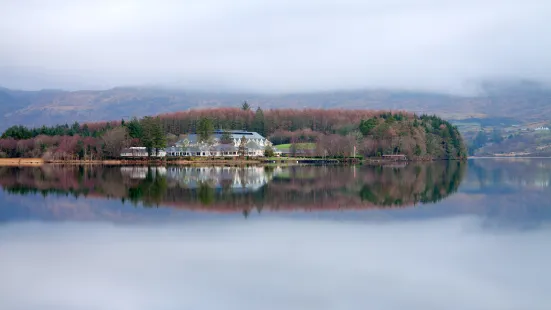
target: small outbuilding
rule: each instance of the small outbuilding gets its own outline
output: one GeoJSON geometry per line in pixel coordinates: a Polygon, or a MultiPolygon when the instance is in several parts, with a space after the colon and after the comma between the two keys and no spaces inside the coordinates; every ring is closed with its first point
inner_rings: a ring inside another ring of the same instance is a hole
{"type": "Polygon", "coordinates": [[[383,159],[386,159],[396,161],[407,161],[407,156],[403,154],[395,154],[391,155],[383,155],[383,159]]]}

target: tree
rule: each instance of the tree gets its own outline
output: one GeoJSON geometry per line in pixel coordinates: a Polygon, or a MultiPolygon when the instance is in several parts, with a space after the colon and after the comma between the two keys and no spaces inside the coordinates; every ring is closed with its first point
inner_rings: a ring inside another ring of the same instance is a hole
{"type": "Polygon", "coordinates": [[[140,122],[142,130],[142,138],[140,139],[142,143],[147,149],[149,155],[152,155],[154,150],[156,154],[157,149],[166,147],[166,137],[163,130],[160,118],[156,118],[145,116],[140,122]]]}
{"type": "Polygon", "coordinates": [[[243,135],[241,139],[240,138],[240,143],[238,149],[238,154],[242,157],[244,157],[246,153],[246,148],[247,140],[245,136],[243,135]]]}
{"type": "Polygon", "coordinates": [[[208,118],[204,117],[202,118],[201,118],[197,127],[198,140],[203,143],[207,142],[211,137],[214,130],[214,126],[212,120],[208,118]]]}
{"type": "Polygon", "coordinates": [[[290,146],[290,152],[291,156],[296,156],[297,154],[297,146],[295,142],[292,142],[290,146]]]}
{"type": "Polygon", "coordinates": [[[179,137],[174,134],[170,133],[169,133],[167,134],[166,135],[166,141],[168,145],[174,145],[177,141],[178,143],[179,137]]]}
{"type": "Polygon", "coordinates": [[[375,118],[371,118],[367,120],[361,120],[359,128],[361,133],[365,136],[371,134],[372,130],[377,126],[378,122],[379,121],[375,118]]]}
{"type": "Polygon", "coordinates": [[[244,101],[241,107],[242,110],[245,111],[250,111],[250,106],[247,101],[244,101]]]}
{"type": "Polygon", "coordinates": [[[82,127],[81,131],[82,135],[83,136],[87,137],[91,135],[90,134],[89,128],[87,124],[84,124],[82,127]]]}
{"type": "Polygon", "coordinates": [[[141,139],[143,136],[143,129],[142,124],[138,120],[137,118],[133,118],[132,120],[127,123],[128,132],[130,137],[133,138],[141,139]]]}
{"type": "Polygon", "coordinates": [[[85,160],[86,154],[83,140],[78,140],[76,148],[76,152],[79,160],[85,160]]]}
{"type": "Polygon", "coordinates": [[[117,127],[107,131],[101,138],[104,144],[104,148],[105,156],[113,158],[115,157],[119,157],[122,149],[126,146],[125,144],[128,135],[126,127],[117,127]]]}
{"type": "Polygon", "coordinates": [[[415,146],[414,155],[416,156],[420,156],[422,153],[421,147],[420,146],[416,144],[415,146]]]}
{"type": "Polygon", "coordinates": [[[76,121],[72,124],[71,129],[76,133],[80,133],[81,128],[79,123],[76,121]]]}
{"type": "Polygon", "coordinates": [[[233,144],[233,142],[232,137],[230,132],[226,131],[224,131],[221,136],[220,141],[221,144],[233,144]]]}
{"type": "Polygon", "coordinates": [[[24,139],[28,139],[32,138],[32,134],[30,130],[23,126],[13,126],[9,128],[2,134],[2,139],[9,138],[13,138],[17,140],[24,139]]]}
{"type": "Polygon", "coordinates": [[[262,110],[259,106],[255,113],[255,114],[252,125],[252,130],[257,132],[258,133],[263,136],[265,136],[265,120],[264,115],[262,110]]]}
{"type": "Polygon", "coordinates": [[[265,147],[264,154],[265,157],[274,157],[275,155],[274,149],[269,145],[265,147]]]}
{"type": "Polygon", "coordinates": [[[157,149],[166,148],[167,144],[167,138],[162,127],[162,125],[159,118],[155,119],[155,124],[153,128],[153,139],[154,143],[153,147],[157,149]]]}

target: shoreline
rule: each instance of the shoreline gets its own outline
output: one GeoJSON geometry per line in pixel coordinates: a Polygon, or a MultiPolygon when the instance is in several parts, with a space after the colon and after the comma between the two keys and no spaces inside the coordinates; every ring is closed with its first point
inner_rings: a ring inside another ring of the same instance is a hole
{"type": "MultiPolygon", "coordinates": [[[[44,160],[40,158],[0,158],[0,166],[31,166],[54,165],[101,165],[122,166],[126,165],[133,166],[146,166],[155,165],[159,166],[174,165],[190,166],[195,165],[207,165],[211,164],[218,165],[247,165],[251,164],[255,165],[264,164],[342,164],[403,164],[423,162],[443,161],[438,159],[399,160],[375,158],[368,158],[361,160],[341,159],[332,159],[310,158],[305,157],[297,158],[290,158],[285,157],[281,158],[251,159],[210,159],[210,158],[190,160],[183,159],[159,160],[131,160],[121,159],[99,160],[44,160]]],[[[464,160],[482,157],[469,157],[464,160]]],[[[498,157],[485,157],[488,158],[500,158],[498,157]]],[[[449,159],[455,161],[460,159],[449,159]]]]}
{"type": "Polygon", "coordinates": [[[0,166],[40,166],[44,164],[45,163],[43,159],[39,158],[0,158],[0,166]]]}
{"type": "Polygon", "coordinates": [[[547,159],[551,158],[551,156],[469,156],[468,159],[547,159]]]}
{"type": "Polygon", "coordinates": [[[44,160],[40,158],[0,158],[0,166],[31,166],[54,165],[110,165],[114,166],[121,165],[119,166],[128,165],[144,166],[153,165],[184,165],[207,164],[231,164],[235,165],[258,164],[266,163],[265,161],[256,159],[233,159],[229,160],[217,159],[191,160],[119,160],[115,159],[107,160],[44,160]]]}

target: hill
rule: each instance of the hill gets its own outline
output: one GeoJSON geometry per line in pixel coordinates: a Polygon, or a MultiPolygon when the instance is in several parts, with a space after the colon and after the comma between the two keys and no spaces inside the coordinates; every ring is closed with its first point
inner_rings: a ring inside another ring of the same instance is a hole
{"type": "Polygon", "coordinates": [[[245,103],[242,109],[234,108],[204,109],[164,114],[154,117],[134,118],[130,121],[117,121],[89,124],[58,125],[54,127],[29,128],[22,126],[12,126],[3,133],[0,142],[0,157],[42,157],[46,159],[75,160],[118,158],[123,148],[131,146],[144,146],[150,151],[157,148],[165,148],[168,144],[189,133],[198,133],[207,148],[207,141],[211,141],[214,130],[249,130],[257,132],[271,140],[275,144],[290,144],[291,154],[296,155],[297,146],[310,145],[315,147],[300,150],[317,156],[347,157],[355,154],[370,157],[394,154],[402,154],[414,159],[456,159],[465,158],[467,153],[461,136],[456,127],[436,116],[418,115],[411,113],[368,110],[320,109],[297,110],[293,109],[272,109],[264,111],[258,107],[254,113],[245,103]]]}
{"type": "Polygon", "coordinates": [[[0,131],[14,125],[36,126],[71,123],[75,121],[84,122],[100,121],[144,116],[199,108],[236,107],[246,99],[253,107],[272,108],[327,108],[390,110],[404,110],[421,114],[426,113],[435,114],[450,119],[470,119],[474,122],[498,120],[505,117],[514,123],[534,122],[551,119],[551,90],[537,85],[523,83],[511,85],[485,85],[480,96],[459,96],[418,92],[383,90],[364,90],[271,95],[265,94],[205,92],[137,87],[121,87],[105,90],[62,91],[58,90],[24,91],[0,88],[0,131]]]}

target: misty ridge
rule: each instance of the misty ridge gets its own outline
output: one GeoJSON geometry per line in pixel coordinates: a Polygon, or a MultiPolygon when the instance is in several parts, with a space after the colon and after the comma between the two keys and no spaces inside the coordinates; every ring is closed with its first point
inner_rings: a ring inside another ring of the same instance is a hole
{"type": "Polygon", "coordinates": [[[537,121],[550,116],[551,63],[548,56],[551,37],[547,24],[551,4],[547,1],[506,2],[495,0],[437,1],[427,0],[357,1],[261,1],[244,0],[230,4],[217,0],[196,2],[163,0],[123,1],[100,1],[84,0],[69,4],[59,0],[47,3],[25,0],[10,1],[0,13],[0,34],[4,43],[0,52],[0,90],[0,131],[12,125],[38,126],[78,122],[102,121],[180,111],[192,108],[234,107],[245,100],[264,109],[287,108],[397,109],[420,113],[433,113],[449,119],[472,117],[510,117],[525,121],[537,121]],[[20,27],[20,20],[32,20],[30,27],[20,27]]]}
{"type": "Polygon", "coordinates": [[[278,108],[319,109],[336,109],[404,110],[420,114],[435,114],[450,119],[481,118],[509,118],[518,123],[547,120],[551,118],[551,90],[540,83],[528,81],[509,82],[481,83],[479,95],[472,96],[422,92],[390,90],[350,90],[303,93],[272,94],[181,90],[157,87],[120,87],[104,90],[84,90],[74,91],[52,90],[28,91],[0,88],[0,113],[1,117],[0,130],[4,130],[13,125],[23,125],[32,127],[79,122],[90,122],[123,119],[194,109],[225,107],[238,107],[245,99],[254,107],[260,107],[264,109],[278,108]]]}

